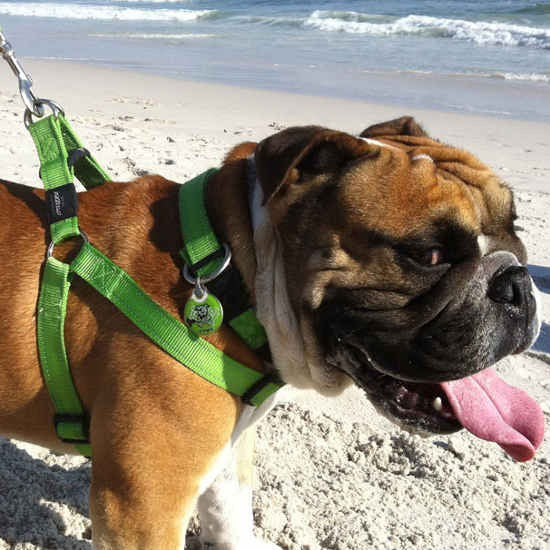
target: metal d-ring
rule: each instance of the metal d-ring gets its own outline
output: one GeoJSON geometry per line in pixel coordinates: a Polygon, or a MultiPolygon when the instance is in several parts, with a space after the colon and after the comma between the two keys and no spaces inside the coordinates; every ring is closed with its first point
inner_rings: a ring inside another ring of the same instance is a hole
{"type": "MultiPolygon", "coordinates": [[[[65,116],[65,113],[62,107],[56,102],[52,100],[39,98],[35,100],[35,105],[38,110],[42,109],[42,117],[44,113],[43,107],[46,106],[50,108],[54,116],[58,116],[60,115],[65,116]]],[[[34,112],[27,108],[24,114],[24,123],[27,130],[33,122],[33,116],[36,116],[34,112]]]]}
{"type": "MultiPolygon", "coordinates": [[[[47,249],[46,258],[48,259],[52,256],[54,251],[55,245],[54,241],[52,240],[49,244],[47,249]]],[[[80,229],[80,233],[79,237],[81,237],[82,241],[82,245],[87,244],[90,242],[88,237],[86,233],[80,229]]]]}
{"type": "Polygon", "coordinates": [[[222,246],[224,250],[224,257],[223,261],[218,268],[211,273],[206,276],[202,277],[196,277],[191,274],[189,268],[187,264],[183,267],[182,272],[183,276],[188,283],[195,285],[198,281],[201,284],[207,283],[213,280],[219,276],[229,265],[231,261],[232,256],[231,251],[228,245],[224,243],[222,246]]]}

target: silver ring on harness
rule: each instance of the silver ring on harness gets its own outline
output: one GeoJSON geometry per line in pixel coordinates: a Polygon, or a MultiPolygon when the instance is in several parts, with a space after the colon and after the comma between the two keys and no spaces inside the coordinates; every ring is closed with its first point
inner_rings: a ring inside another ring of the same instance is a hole
{"type": "MultiPolygon", "coordinates": [[[[65,116],[65,113],[62,107],[56,102],[52,100],[39,98],[35,101],[34,105],[38,111],[42,110],[42,117],[44,113],[43,108],[45,106],[50,108],[54,116],[60,115],[65,116]]],[[[33,122],[33,116],[36,116],[36,113],[27,108],[24,114],[24,123],[27,130],[33,122]]]]}
{"type": "Polygon", "coordinates": [[[230,248],[227,244],[223,243],[224,255],[223,261],[218,268],[208,275],[203,277],[196,277],[191,274],[189,268],[187,264],[183,267],[182,272],[183,276],[188,283],[195,285],[200,280],[200,284],[207,283],[213,280],[219,276],[229,265],[231,261],[232,256],[230,248]]]}
{"type": "MultiPolygon", "coordinates": [[[[55,245],[54,241],[51,241],[48,246],[46,256],[47,260],[48,259],[52,256],[54,251],[55,245]]],[[[80,230],[80,234],[79,236],[82,240],[82,245],[90,243],[89,238],[87,235],[84,231],[80,230]]]]}

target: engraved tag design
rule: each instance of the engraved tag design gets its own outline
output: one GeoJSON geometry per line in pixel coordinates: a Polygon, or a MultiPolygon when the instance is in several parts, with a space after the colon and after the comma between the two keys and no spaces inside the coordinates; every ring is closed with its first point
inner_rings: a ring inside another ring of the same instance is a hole
{"type": "Polygon", "coordinates": [[[198,335],[206,335],[217,331],[221,325],[223,320],[223,307],[219,300],[213,295],[209,294],[204,287],[195,288],[192,295],[186,303],[184,309],[184,320],[193,332],[198,335]]]}

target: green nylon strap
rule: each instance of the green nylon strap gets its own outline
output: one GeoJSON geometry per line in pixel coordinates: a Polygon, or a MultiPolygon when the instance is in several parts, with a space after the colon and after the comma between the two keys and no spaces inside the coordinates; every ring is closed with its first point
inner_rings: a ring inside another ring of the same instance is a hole
{"type": "MultiPolygon", "coordinates": [[[[180,253],[185,263],[190,267],[194,264],[204,260],[222,248],[210,223],[205,204],[205,191],[208,180],[217,173],[218,169],[210,169],[179,187],[179,206],[180,226],[182,235],[183,247],[180,253]]],[[[229,324],[235,331],[252,349],[257,350],[267,343],[267,337],[264,329],[257,319],[253,309],[248,309],[230,321],[229,324]]],[[[210,274],[219,267],[223,260],[223,255],[200,267],[196,272],[199,276],[204,277],[210,274]]]]}
{"type": "Polygon", "coordinates": [[[81,234],[78,223],[78,220],[76,216],[68,218],[55,222],[50,225],[50,231],[53,242],[57,244],[67,239],[81,234]]]}
{"type": "MultiPolygon", "coordinates": [[[[180,253],[185,263],[190,267],[222,248],[211,227],[207,215],[204,198],[205,187],[210,177],[216,173],[218,169],[210,169],[181,186],[179,192],[179,203],[180,225],[182,233],[182,241],[184,245],[180,253]]],[[[223,257],[212,260],[195,271],[201,277],[205,277],[217,269],[222,264],[223,257]]]]}
{"type": "MultiPolygon", "coordinates": [[[[79,452],[87,456],[91,456],[91,447],[87,442],[87,420],[71,375],[64,343],[64,327],[69,287],[69,266],[50,257],[46,262],[41,285],[37,328],[38,332],[38,343],[42,372],[55,409],[55,425],[58,436],[66,442],[73,442],[79,452]]],[[[51,115],[31,124],[29,130],[35,144],[41,165],[40,175],[47,191],[73,182],[74,176],[73,168],[68,162],[70,152],[83,147],[63,115],[51,115]]],[[[103,183],[109,178],[92,156],[86,155],[75,163],[74,170],[78,178],[87,189],[103,183]]],[[[50,224],[51,240],[56,244],[80,234],[77,216],[73,216],[50,224]]]]}
{"type": "Polygon", "coordinates": [[[40,175],[46,191],[72,182],[74,175],[72,170],[68,165],[68,152],[63,138],[60,121],[60,118],[53,115],[50,115],[35,122],[30,125],[29,130],[35,144],[38,154],[40,162],[40,175]]]}
{"type": "Polygon", "coordinates": [[[64,328],[70,284],[69,275],[69,265],[50,257],[45,261],[38,304],[37,321],[37,333],[40,361],[46,385],[54,405],[57,420],[56,425],[57,434],[60,438],[74,442],[78,451],[87,456],[91,456],[91,449],[87,442],[87,426],[84,420],[85,414],[74,385],[68,363],[64,340],[64,328]]]}
{"type": "MultiPolygon", "coordinates": [[[[111,179],[107,173],[102,168],[92,155],[86,155],[74,165],[75,174],[77,178],[87,190],[99,186],[111,179]]],[[[68,122],[63,115],[58,115],[59,122],[62,135],[66,149],[70,152],[74,150],[83,148],[82,144],[76,135],[68,122]]]]}
{"type": "MultiPolygon", "coordinates": [[[[50,115],[31,124],[29,130],[37,150],[40,162],[40,176],[47,191],[73,182],[74,176],[72,168],[68,165],[68,153],[62,133],[60,117],[50,115]]],[[[57,244],[68,238],[80,235],[77,218],[73,217],[51,224],[50,229],[52,241],[57,244]]]]}
{"type": "Polygon", "coordinates": [[[248,309],[230,321],[229,324],[247,344],[252,350],[257,350],[263,346],[268,342],[266,333],[262,325],[261,325],[252,309],[248,309]]]}
{"type": "Polygon", "coordinates": [[[31,124],[29,130],[35,144],[41,164],[41,178],[46,189],[53,189],[62,185],[73,182],[74,174],[87,190],[100,185],[111,179],[91,155],[86,155],[76,162],[73,170],[68,164],[69,153],[77,149],[84,149],[82,144],[63,115],[59,114],[45,117],[31,124]]]}
{"type": "MultiPolygon", "coordinates": [[[[55,427],[58,437],[65,441],[75,443],[76,449],[83,454],[90,455],[92,451],[87,443],[87,423],[82,406],[71,376],[64,341],[64,323],[66,312],[69,288],[69,266],[50,257],[45,263],[40,290],[37,319],[37,338],[42,372],[55,409],[55,427]]],[[[73,182],[74,174],[68,162],[68,153],[63,136],[59,117],[51,115],[33,123],[28,128],[35,144],[40,162],[40,175],[47,192],[73,182]]],[[[51,239],[55,245],[66,239],[80,234],[77,217],[72,217],[50,224],[51,239]]]]}
{"type": "MultiPolygon", "coordinates": [[[[121,312],[163,350],[179,362],[200,376],[231,393],[241,396],[254,384],[264,377],[264,374],[249,368],[226,355],[220,350],[205,340],[194,334],[188,327],[172,316],[147,295],[127,273],[111,261],[89,243],[85,243],[80,252],[71,264],[71,270],[91,285],[102,295],[114,304],[121,312]]],[[[253,405],[258,405],[279,389],[281,384],[269,383],[250,400],[253,405]]]]}

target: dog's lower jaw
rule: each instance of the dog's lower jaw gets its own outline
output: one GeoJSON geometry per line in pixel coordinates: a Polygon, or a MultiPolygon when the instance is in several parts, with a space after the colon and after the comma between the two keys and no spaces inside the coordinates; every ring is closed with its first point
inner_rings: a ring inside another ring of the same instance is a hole
{"type": "Polygon", "coordinates": [[[306,319],[302,319],[301,324],[301,329],[303,337],[307,370],[309,374],[309,388],[315,389],[319,393],[327,397],[334,397],[339,395],[348,387],[353,384],[353,380],[342,370],[338,369],[327,363],[322,353],[318,344],[317,338],[311,325],[306,319]]]}

